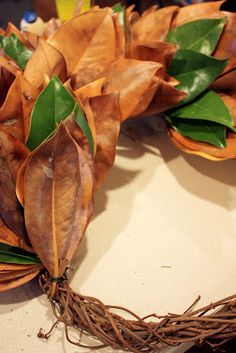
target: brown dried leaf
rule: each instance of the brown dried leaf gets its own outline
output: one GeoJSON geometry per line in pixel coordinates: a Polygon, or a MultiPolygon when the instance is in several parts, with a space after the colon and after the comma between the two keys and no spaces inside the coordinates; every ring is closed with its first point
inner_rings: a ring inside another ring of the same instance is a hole
{"type": "Polygon", "coordinates": [[[24,195],[25,197],[25,221],[27,230],[34,249],[47,269],[53,277],[58,277],[63,274],[75,251],[85,231],[91,216],[93,193],[93,181],[92,174],[85,157],[82,151],[72,138],[62,123],[59,127],[55,135],[37,148],[31,155],[28,160],[25,175],[24,195]]]}
{"type": "Polygon", "coordinates": [[[17,71],[21,71],[20,70],[16,64],[7,57],[2,54],[0,56],[0,67],[2,67],[8,71],[13,75],[16,76],[17,71]]]}
{"type": "Polygon", "coordinates": [[[137,113],[137,107],[142,107],[142,111],[138,112],[141,114],[143,110],[145,110],[153,97],[145,95],[146,91],[150,89],[156,81],[157,76],[162,65],[158,63],[141,61],[129,59],[120,59],[111,64],[103,73],[107,80],[108,84],[106,90],[107,94],[115,92],[120,92],[120,101],[121,119],[124,120],[137,113]]]}
{"type": "Polygon", "coordinates": [[[166,110],[174,107],[187,96],[187,93],[179,90],[174,87],[174,83],[175,85],[176,83],[175,79],[174,82],[170,77],[170,82],[164,81],[164,80],[160,78],[153,98],[147,109],[143,112],[143,115],[151,115],[163,112],[166,110]]]}
{"type": "Polygon", "coordinates": [[[72,74],[71,79],[71,84],[74,90],[78,90],[77,89],[87,85],[100,78],[104,78],[103,75],[104,70],[112,64],[112,62],[110,61],[105,61],[101,63],[94,63],[83,68],[79,71],[72,74]]]}
{"type": "Polygon", "coordinates": [[[81,101],[84,101],[89,98],[101,95],[103,93],[104,87],[106,83],[106,79],[105,78],[101,78],[99,79],[94,81],[90,83],[79,88],[73,92],[76,97],[81,101]]]}
{"type": "Polygon", "coordinates": [[[114,161],[116,149],[117,140],[119,132],[120,126],[119,96],[116,92],[112,94],[99,96],[100,97],[94,97],[90,99],[90,103],[94,118],[96,132],[96,136],[97,148],[94,160],[95,162],[95,189],[97,189],[105,178],[114,161]]]}
{"type": "Polygon", "coordinates": [[[8,273],[14,271],[18,271],[27,270],[38,267],[42,267],[42,265],[38,264],[32,265],[34,264],[27,264],[29,265],[21,264],[16,264],[4,263],[0,263],[0,274],[3,273],[8,273]]]}
{"type": "Polygon", "coordinates": [[[211,87],[214,90],[219,91],[223,91],[236,88],[236,69],[234,69],[230,71],[221,76],[215,81],[214,82],[211,87]]]}
{"type": "MultiPolygon", "coordinates": [[[[41,266],[34,265],[27,268],[23,268],[26,266],[18,266],[20,268],[13,270],[15,269],[13,269],[6,271],[0,271],[0,285],[3,283],[13,281],[19,278],[21,278],[27,275],[32,274],[32,272],[38,271],[38,270],[43,267],[41,266]]],[[[0,266],[1,268],[1,263],[0,266]]]]}
{"type": "Polygon", "coordinates": [[[17,235],[8,228],[2,220],[0,217],[0,242],[3,243],[13,246],[18,247],[24,249],[28,251],[32,251],[32,248],[28,245],[17,235]]]}
{"type": "Polygon", "coordinates": [[[22,241],[28,242],[28,238],[25,232],[24,219],[18,202],[16,196],[15,188],[16,180],[16,176],[19,169],[24,160],[28,156],[28,151],[26,147],[9,135],[0,130],[0,218],[5,224],[15,235],[10,234],[4,226],[2,224],[1,230],[7,234],[1,236],[6,240],[9,236],[12,240],[17,235],[22,241]]]}
{"type": "Polygon", "coordinates": [[[12,176],[13,174],[14,180],[16,180],[17,174],[20,168],[24,161],[27,157],[29,153],[29,151],[26,146],[9,134],[5,133],[5,132],[0,130],[0,157],[5,158],[9,166],[12,176]]]}
{"type": "Polygon", "coordinates": [[[30,120],[31,112],[33,108],[35,101],[39,94],[39,90],[22,77],[22,74],[19,70],[16,74],[16,77],[9,90],[5,100],[3,104],[0,108],[0,128],[6,132],[12,135],[20,141],[25,142],[28,136],[30,128],[30,120]]]}
{"type": "Polygon", "coordinates": [[[19,70],[13,62],[9,60],[9,58],[4,55],[5,54],[0,53],[0,88],[1,86],[0,95],[0,106],[3,104],[6,98],[8,92],[15,78],[17,71],[19,70]]]}
{"type": "Polygon", "coordinates": [[[55,18],[51,18],[48,22],[45,23],[45,25],[43,33],[43,37],[44,39],[48,39],[59,27],[61,25],[60,20],[55,18]]]}
{"type": "Polygon", "coordinates": [[[23,142],[25,140],[24,135],[24,125],[22,108],[21,101],[21,72],[19,71],[16,75],[15,79],[9,90],[5,100],[3,104],[0,108],[0,128],[8,133],[10,133],[19,140],[23,142]]]}
{"type": "Polygon", "coordinates": [[[6,159],[0,154],[0,217],[9,228],[22,239],[27,240],[27,238],[25,234],[24,219],[17,200],[15,190],[15,181],[12,175],[8,164],[6,159]]]}
{"type": "Polygon", "coordinates": [[[116,40],[115,38],[116,44],[116,52],[115,57],[120,58],[118,57],[123,57],[125,52],[125,32],[123,27],[120,22],[119,15],[118,13],[114,13],[112,17],[115,33],[116,40]]]}
{"type": "Polygon", "coordinates": [[[34,33],[30,32],[23,32],[23,34],[24,38],[27,43],[29,48],[33,51],[37,48],[40,37],[34,33]]]}
{"type": "Polygon", "coordinates": [[[73,18],[65,23],[48,39],[48,43],[52,45],[62,53],[65,59],[68,73],[77,72],[82,68],[93,63],[102,63],[103,61],[112,60],[116,57],[116,34],[113,23],[111,9],[107,9],[107,8],[89,12],[73,18]]]}
{"type": "Polygon", "coordinates": [[[149,7],[142,13],[142,17],[144,17],[148,15],[153,12],[154,12],[158,9],[158,5],[154,5],[149,7]]]}
{"type": "Polygon", "coordinates": [[[126,56],[133,59],[146,61],[150,61],[157,62],[163,64],[164,68],[168,67],[172,61],[177,49],[176,47],[177,46],[170,43],[163,42],[159,42],[155,41],[157,42],[131,43],[127,48],[126,56]]]}
{"type": "Polygon", "coordinates": [[[25,69],[24,74],[24,78],[30,83],[37,88],[43,88],[45,81],[45,76],[50,78],[53,76],[58,76],[63,83],[66,79],[66,66],[64,58],[62,54],[55,48],[40,38],[38,46],[36,50],[28,62],[25,69]]]}
{"type": "Polygon", "coordinates": [[[37,269],[33,269],[27,274],[22,276],[22,277],[15,279],[14,279],[0,283],[0,292],[8,290],[22,285],[30,281],[35,277],[38,275],[41,270],[40,268],[35,268],[37,269]]]}
{"type": "Polygon", "coordinates": [[[140,20],[140,16],[138,12],[133,10],[135,6],[136,5],[130,5],[125,11],[125,22],[126,26],[125,30],[126,42],[129,43],[130,43],[132,37],[131,30],[132,27],[136,21],[140,20]]]}
{"type": "Polygon", "coordinates": [[[172,27],[178,26],[183,24],[189,22],[200,19],[209,18],[221,18],[226,17],[224,13],[220,11],[221,4],[225,2],[223,1],[217,1],[213,2],[210,2],[195,4],[179,8],[179,10],[172,23],[172,27]]]}
{"type": "Polygon", "coordinates": [[[145,14],[137,21],[130,27],[131,33],[131,41],[144,42],[151,42],[164,41],[166,36],[168,33],[173,19],[179,9],[177,6],[169,6],[145,14]]]}
{"type": "Polygon", "coordinates": [[[219,41],[216,49],[214,53],[214,57],[221,59],[229,59],[228,63],[225,69],[224,68],[224,73],[228,72],[229,71],[233,69],[231,68],[236,68],[236,47],[235,43],[236,31],[236,13],[222,12],[222,13],[226,18],[227,16],[227,22],[224,29],[219,41]]]}
{"type": "MultiPolygon", "coordinates": [[[[94,180],[95,171],[94,160],[93,156],[91,152],[91,148],[88,140],[86,137],[83,132],[75,121],[73,115],[69,116],[64,122],[64,124],[67,130],[70,134],[73,139],[83,151],[87,162],[91,170],[94,180]]],[[[88,123],[90,127],[90,128],[92,132],[91,126],[91,122],[93,126],[94,135],[96,133],[95,131],[94,118],[92,114],[91,108],[88,105],[88,101],[86,101],[86,105],[83,105],[83,109],[86,108],[85,111],[86,117],[88,120],[88,107],[90,108],[89,110],[89,114],[91,114],[91,118],[90,116],[89,119],[88,123]],[[91,120],[92,117],[92,121],[91,120]]],[[[96,138],[93,138],[94,142],[96,141],[96,138]]]]}
{"type": "Polygon", "coordinates": [[[27,162],[27,157],[21,166],[18,172],[16,182],[16,195],[18,200],[22,206],[23,208],[24,206],[24,180],[26,168],[27,162]]]}
{"type": "Polygon", "coordinates": [[[37,88],[21,76],[20,78],[21,80],[21,95],[22,113],[23,119],[24,137],[24,141],[26,144],[30,130],[31,119],[31,115],[35,102],[38,97],[40,93],[39,89],[37,88]]]}

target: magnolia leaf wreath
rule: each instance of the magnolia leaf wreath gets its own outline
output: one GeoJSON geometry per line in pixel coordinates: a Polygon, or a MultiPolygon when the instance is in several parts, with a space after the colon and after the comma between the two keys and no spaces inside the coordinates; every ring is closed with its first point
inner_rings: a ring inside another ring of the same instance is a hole
{"type": "MultiPolygon", "coordinates": [[[[161,113],[167,124],[169,136],[177,147],[184,151],[215,160],[222,160],[236,157],[236,13],[220,11],[223,1],[218,1],[182,7],[172,6],[160,9],[150,8],[140,17],[132,8],[125,9],[120,5],[110,8],[93,7],[90,11],[73,18],[60,26],[53,20],[48,22],[41,37],[26,32],[22,33],[11,24],[0,32],[0,207],[0,292],[26,283],[38,275],[41,287],[49,299],[57,321],[65,324],[67,339],[73,344],[84,347],[80,341],[72,341],[69,334],[69,327],[86,331],[102,342],[97,347],[111,346],[137,352],[152,352],[167,346],[175,346],[184,342],[209,343],[213,348],[236,336],[236,294],[193,312],[193,306],[181,315],[169,314],[163,317],[153,314],[143,318],[124,308],[105,305],[96,298],[84,296],[74,292],[69,286],[66,271],[92,217],[94,194],[101,184],[114,161],[117,139],[121,122],[127,119],[161,113]],[[117,308],[132,317],[128,320],[117,314],[117,308]]],[[[50,334],[40,331],[38,337],[48,338],[50,334]]]]}

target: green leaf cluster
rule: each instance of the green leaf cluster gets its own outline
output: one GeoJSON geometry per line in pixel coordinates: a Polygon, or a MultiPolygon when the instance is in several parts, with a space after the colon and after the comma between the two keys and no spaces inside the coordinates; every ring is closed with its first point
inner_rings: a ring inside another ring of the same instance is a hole
{"type": "Polygon", "coordinates": [[[4,36],[0,36],[0,46],[4,51],[6,55],[7,55],[15,61],[21,69],[25,69],[25,67],[28,61],[32,55],[32,51],[27,48],[18,38],[14,33],[8,37],[4,36]]]}
{"type": "Polygon", "coordinates": [[[66,119],[73,112],[75,121],[87,138],[92,152],[94,151],[94,144],[91,131],[84,114],[81,108],[61,82],[57,77],[53,77],[49,83],[36,100],[31,116],[31,120],[30,133],[27,141],[27,145],[30,150],[34,150],[38,146],[46,139],[53,134],[57,126],[61,121],[66,119]]]}
{"type": "Polygon", "coordinates": [[[177,27],[170,31],[166,39],[169,42],[177,44],[179,48],[167,72],[179,81],[177,88],[188,93],[188,96],[174,109],[166,113],[166,119],[173,128],[180,133],[195,140],[209,143],[221,148],[226,147],[226,134],[227,128],[235,131],[232,117],[228,109],[219,95],[212,91],[207,90],[213,81],[217,78],[227,65],[227,60],[219,60],[211,56],[218,42],[227,19],[204,19],[191,22],[177,27]]]}
{"type": "Polygon", "coordinates": [[[37,264],[41,263],[40,259],[37,256],[37,255],[21,249],[21,248],[14,247],[3,243],[0,243],[0,261],[1,263],[22,264],[37,264]]]}

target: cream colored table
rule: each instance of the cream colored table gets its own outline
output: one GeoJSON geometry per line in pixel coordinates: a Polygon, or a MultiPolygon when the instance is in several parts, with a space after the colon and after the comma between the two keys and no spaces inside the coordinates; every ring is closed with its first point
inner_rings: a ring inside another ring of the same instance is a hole
{"type": "MultiPolygon", "coordinates": [[[[95,215],[72,265],[72,287],[84,294],[95,296],[109,304],[117,304],[128,307],[143,316],[149,313],[165,314],[169,312],[182,313],[201,293],[202,297],[201,306],[236,292],[235,280],[236,266],[235,256],[236,248],[236,163],[232,160],[219,163],[184,154],[175,149],[157,118],[138,121],[131,121],[123,128],[118,145],[116,162],[101,190],[96,194],[96,210],[95,215]]],[[[67,344],[61,325],[46,343],[35,336],[40,328],[49,329],[54,320],[46,298],[40,291],[35,281],[34,282],[20,288],[0,294],[0,305],[1,353],[78,353],[86,351],[67,344]]],[[[175,349],[167,349],[168,353],[185,352],[186,346],[175,349]]],[[[101,353],[114,351],[108,347],[101,353]]]]}

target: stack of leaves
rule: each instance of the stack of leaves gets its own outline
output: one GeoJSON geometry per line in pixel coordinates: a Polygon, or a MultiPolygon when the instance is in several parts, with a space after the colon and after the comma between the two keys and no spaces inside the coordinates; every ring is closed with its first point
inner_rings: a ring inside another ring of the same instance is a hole
{"type": "Polygon", "coordinates": [[[59,27],[51,25],[49,33],[40,38],[29,33],[21,33],[10,23],[6,31],[0,30],[0,238],[0,291],[15,287],[32,279],[43,269],[48,271],[51,284],[46,293],[52,298],[56,298],[59,281],[63,276],[84,234],[92,215],[94,193],[103,181],[114,161],[117,139],[121,122],[141,115],[164,113],[170,135],[176,145],[187,152],[199,154],[208,158],[220,160],[236,156],[235,113],[236,93],[235,89],[236,51],[234,35],[236,15],[220,11],[221,1],[180,8],[174,5],[159,10],[154,7],[147,10],[141,17],[129,7],[126,11],[121,5],[103,9],[95,7],[88,12],[73,18],[59,27]]]}
{"type": "Polygon", "coordinates": [[[154,7],[149,9],[140,17],[137,13],[118,4],[112,8],[92,8],[89,12],[73,18],[59,27],[50,27],[52,35],[39,38],[29,33],[22,33],[10,23],[0,36],[0,87],[0,128],[2,171],[1,176],[2,193],[0,238],[10,246],[19,247],[32,252],[32,247],[52,277],[62,276],[72,257],[91,217],[93,205],[93,194],[104,179],[114,160],[116,143],[121,121],[133,117],[164,112],[169,128],[169,134],[177,146],[186,151],[217,159],[234,157],[236,152],[234,115],[235,97],[234,88],[235,65],[234,26],[235,14],[220,11],[222,1],[183,7],[171,6],[158,10],[154,7]]]}

